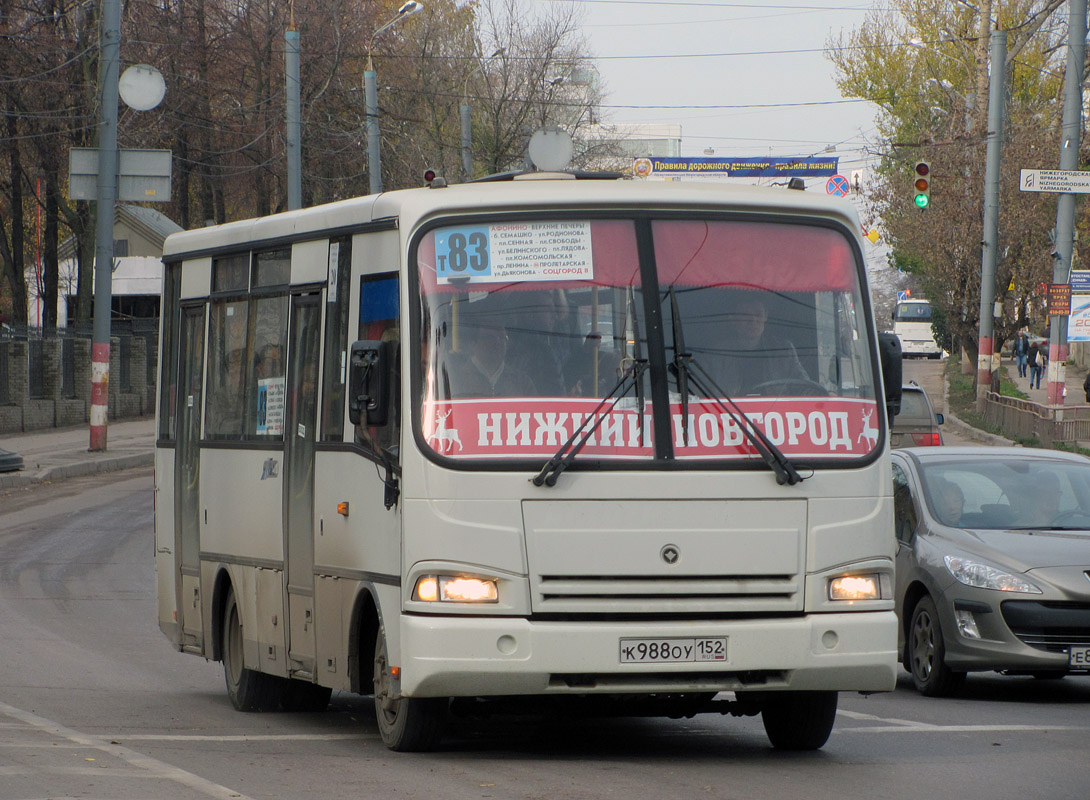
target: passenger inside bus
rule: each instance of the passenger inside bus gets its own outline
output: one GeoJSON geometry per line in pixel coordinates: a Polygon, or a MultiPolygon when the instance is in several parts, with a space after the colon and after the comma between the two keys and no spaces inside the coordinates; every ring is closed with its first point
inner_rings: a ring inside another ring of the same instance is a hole
{"type": "Polygon", "coordinates": [[[679,293],[679,311],[684,327],[685,344],[699,367],[708,373],[720,390],[731,396],[760,395],[787,395],[824,393],[820,386],[812,381],[802,363],[788,330],[792,322],[780,308],[784,303],[777,304],[769,292],[757,290],[724,290],[709,289],[679,293]],[[771,308],[775,308],[780,312],[770,318],[771,308]]]}
{"type": "Polygon", "coordinates": [[[498,317],[486,314],[480,314],[460,325],[461,339],[459,350],[450,354],[445,367],[445,382],[449,387],[449,396],[453,398],[486,397],[524,397],[537,395],[535,383],[514,359],[508,357],[508,332],[503,320],[498,317]]]}

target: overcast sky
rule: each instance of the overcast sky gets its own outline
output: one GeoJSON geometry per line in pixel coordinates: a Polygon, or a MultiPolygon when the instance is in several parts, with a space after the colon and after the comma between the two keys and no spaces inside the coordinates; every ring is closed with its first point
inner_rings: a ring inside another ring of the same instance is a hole
{"type": "Polygon", "coordinates": [[[833,80],[833,68],[822,52],[829,35],[859,27],[876,0],[626,0],[575,0],[584,13],[583,26],[606,89],[604,116],[616,122],[675,122],[682,126],[683,156],[700,156],[713,147],[717,156],[808,156],[835,146],[843,175],[865,166],[864,142],[874,140],[874,106],[862,101],[844,102],[833,80]]]}

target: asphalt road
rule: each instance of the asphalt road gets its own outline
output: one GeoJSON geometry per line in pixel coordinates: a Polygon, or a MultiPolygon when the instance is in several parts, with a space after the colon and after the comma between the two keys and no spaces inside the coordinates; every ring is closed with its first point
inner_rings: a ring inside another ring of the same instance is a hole
{"type": "Polygon", "coordinates": [[[906,673],[897,692],[867,697],[843,695],[833,737],[820,753],[790,754],[771,750],[758,718],[724,718],[608,720],[517,718],[457,723],[443,753],[392,754],[379,741],[369,698],[335,694],[330,710],[316,714],[242,714],[230,708],[219,665],[175,652],[156,626],[152,556],[151,471],[132,470],[0,493],[0,800],[51,798],[428,798],[788,798],[841,800],[845,797],[1086,800],[1090,795],[1090,677],[1047,681],[989,675],[971,676],[962,697],[937,701],[912,692],[906,673]]]}

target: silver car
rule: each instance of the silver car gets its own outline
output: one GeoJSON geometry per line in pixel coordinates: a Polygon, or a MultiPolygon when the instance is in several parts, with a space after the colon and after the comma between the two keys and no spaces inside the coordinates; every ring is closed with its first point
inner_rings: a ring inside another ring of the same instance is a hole
{"type": "Polygon", "coordinates": [[[955,694],[968,672],[989,670],[1049,679],[1090,672],[1090,458],[1055,451],[1024,448],[965,447],[899,449],[892,454],[897,545],[896,606],[899,619],[902,661],[920,692],[930,697],[955,694]]]}

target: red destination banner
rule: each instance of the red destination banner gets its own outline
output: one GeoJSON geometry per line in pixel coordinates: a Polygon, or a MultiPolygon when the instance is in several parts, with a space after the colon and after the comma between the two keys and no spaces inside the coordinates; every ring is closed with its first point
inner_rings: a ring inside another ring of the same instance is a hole
{"type": "MultiPolygon", "coordinates": [[[[599,404],[595,400],[554,398],[486,398],[425,403],[423,414],[424,436],[435,453],[455,459],[550,458],[599,404]]],[[[735,401],[748,420],[788,456],[819,458],[860,458],[872,452],[878,445],[877,402],[866,398],[748,398],[735,401]]],[[[736,422],[715,401],[696,399],[689,402],[687,430],[683,432],[681,403],[670,404],[676,459],[748,459],[760,456],[736,422]]],[[[599,409],[600,424],[580,453],[581,457],[607,459],[652,459],[654,451],[650,401],[640,415],[634,398],[626,398],[611,411],[599,409]]],[[[584,432],[596,423],[591,419],[584,432]]]]}

